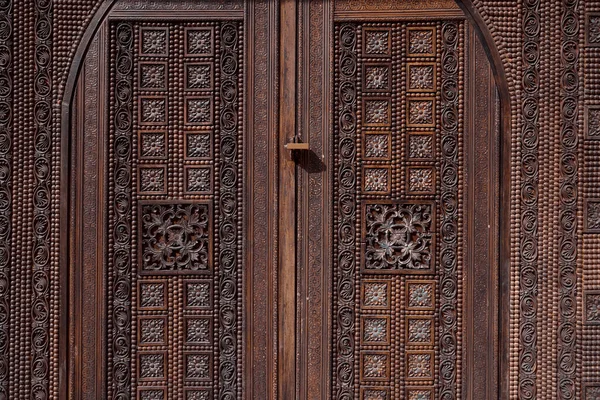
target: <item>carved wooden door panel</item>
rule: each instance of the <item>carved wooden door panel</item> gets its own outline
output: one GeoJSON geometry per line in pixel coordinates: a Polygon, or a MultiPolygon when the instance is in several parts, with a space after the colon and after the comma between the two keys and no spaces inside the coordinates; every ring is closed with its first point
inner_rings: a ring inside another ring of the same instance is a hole
{"type": "Polygon", "coordinates": [[[343,400],[495,398],[498,390],[498,168],[499,103],[490,65],[471,25],[453,0],[379,3],[384,9],[358,1],[154,1],[121,0],[95,17],[96,32],[83,63],[72,108],[70,189],[70,270],[65,280],[69,333],[62,338],[67,372],[61,383],[72,399],[336,399],[343,400]]]}

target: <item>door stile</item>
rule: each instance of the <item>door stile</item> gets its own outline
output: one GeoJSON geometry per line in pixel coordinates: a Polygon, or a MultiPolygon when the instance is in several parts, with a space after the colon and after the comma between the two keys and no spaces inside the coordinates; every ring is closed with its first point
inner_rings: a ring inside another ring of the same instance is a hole
{"type": "Polygon", "coordinates": [[[280,156],[279,173],[279,280],[278,288],[279,296],[279,356],[278,393],[280,399],[291,399],[295,398],[296,378],[296,194],[297,188],[296,163],[291,152],[284,147],[296,137],[296,73],[297,57],[296,40],[297,4],[296,0],[283,0],[280,5],[280,80],[281,84],[280,93],[279,152],[280,156]]]}

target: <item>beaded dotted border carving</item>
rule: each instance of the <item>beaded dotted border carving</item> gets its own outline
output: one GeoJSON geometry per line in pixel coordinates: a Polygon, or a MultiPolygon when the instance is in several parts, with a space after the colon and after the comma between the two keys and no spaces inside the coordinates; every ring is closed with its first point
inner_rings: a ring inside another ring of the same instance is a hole
{"type": "Polygon", "coordinates": [[[240,392],[240,356],[241,324],[237,320],[241,304],[240,216],[242,179],[240,153],[243,137],[241,129],[242,70],[242,23],[230,21],[193,23],[118,23],[111,26],[112,50],[110,168],[113,183],[110,187],[109,252],[109,312],[114,323],[109,326],[109,398],[126,397],[133,391],[138,399],[207,398],[218,393],[220,398],[238,398],[240,392]]]}
{"type": "Polygon", "coordinates": [[[462,169],[461,108],[463,26],[461,22],[440,22],[336,24],[335,33],[335,171],[335,209],[334,276],[336,291],[333,299],[336,324],[333,335],[334,361],[334,399],[353,398],[356,392],[362,399],[398,398],[403,397],[432,399],[435,392],[448,399],[460,398],[460,349],[457,344],[461,291],[459,250],[461,241],[459,213],[462,202],[459,197],[459,188],[463,183],[462,169]],[[436,241],[439,230],[455,234],[436,241]]]}

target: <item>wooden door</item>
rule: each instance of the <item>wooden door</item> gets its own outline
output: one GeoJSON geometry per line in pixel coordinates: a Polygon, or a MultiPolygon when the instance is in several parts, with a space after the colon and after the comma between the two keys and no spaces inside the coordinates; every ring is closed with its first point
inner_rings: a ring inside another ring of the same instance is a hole
{"type": "Polygon", "coordinates": [[[73,399],[366,399],[411,399],[498,398],[499,385],[499,289],[500,103],[487,55],[466,15],[453,1],[368,2],[344,0],[302,1],[145,2],[122,0],[98,12],[71,108],[70,177],[70,263],[63,301],[67,310],[63,386],[73,399]]]}

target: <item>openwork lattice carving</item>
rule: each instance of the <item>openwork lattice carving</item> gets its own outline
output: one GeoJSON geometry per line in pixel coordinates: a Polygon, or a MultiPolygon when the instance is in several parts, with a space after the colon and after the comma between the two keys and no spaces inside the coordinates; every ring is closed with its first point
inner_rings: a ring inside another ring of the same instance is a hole
{"type": "Polygon", "coordinates": [[[412,203],[397,203],[374,203],[365,205],[365,240],[364,268],[370,270],[427,270],[433,268],[434,242],[433,223],[434,219],[433,212],[433,205],[429,203],[416,204],[412,203]]]}
{"type": "Polygon", "coordinates": [[[142,271],[194,271],[199,272],[210,270],[210,238],[212,234],[210,227],[211,214],[209,204],[203,204],[179,203],[175,204],[150,203],[141,205],[141,244],[140,248],[142,271]]]}

